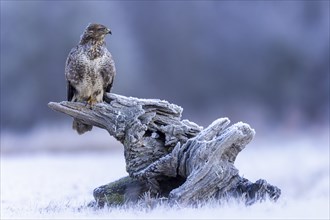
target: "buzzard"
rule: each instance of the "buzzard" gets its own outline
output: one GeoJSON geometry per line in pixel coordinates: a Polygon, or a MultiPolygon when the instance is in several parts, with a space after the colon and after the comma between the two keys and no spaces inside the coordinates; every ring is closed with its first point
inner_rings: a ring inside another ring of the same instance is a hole
{"type": "MultiPolygon", "coordinates": [[[[106,48],[105,37],[107,34],[111,34],[111,30],[100,24],[89,24],[84,31],[81,37],[79,44],[71,50],[66,60],[65,75],[67,82],[67,97],[68,101],[79,102],[85,102],[92,108],[95,104],[103,101],[105,93],[109,93],[112,87],[114,78],[116,71],[114,61],[111,54],[106,48]]],[[[93,126],[84,124],[78,120],[74,119],[72,128],[80,134],[91,130],[93,126]]]]}

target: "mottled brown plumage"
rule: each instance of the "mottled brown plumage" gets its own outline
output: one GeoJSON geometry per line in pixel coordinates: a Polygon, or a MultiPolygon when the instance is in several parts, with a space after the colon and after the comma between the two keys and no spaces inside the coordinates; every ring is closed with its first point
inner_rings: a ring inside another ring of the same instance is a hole
{"type": "MultiPolygon", "coordinates": [[[[89,24],[82,35],[79,44],[71,50],[66,61],[65,72],[65,76],[67,80],[67,95],[68,101],[83,102],[87,102],[91,107],[95,104],[103,101],[105,93],[110,92],[116,72],[114,62],[110,53],[106,48],[105,39],[105,35],[111,34],[111,30],[100,24],[89,24]]],[[[84,124],[74,119],[73,128],[80,134],[91,130],[92,126],[84,124]]]]}

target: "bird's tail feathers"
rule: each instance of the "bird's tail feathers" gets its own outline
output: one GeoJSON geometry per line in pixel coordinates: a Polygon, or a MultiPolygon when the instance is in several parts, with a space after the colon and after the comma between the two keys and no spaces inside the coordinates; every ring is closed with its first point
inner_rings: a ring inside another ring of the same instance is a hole
{"type": "Polygon", "coordinates": [[[80,135],[88,131],[91,131],[93,127],[92,125],[88,125],[83,123],[76,119],[73,120],[72,128],[77,131],[78,134],[80,135]]]}

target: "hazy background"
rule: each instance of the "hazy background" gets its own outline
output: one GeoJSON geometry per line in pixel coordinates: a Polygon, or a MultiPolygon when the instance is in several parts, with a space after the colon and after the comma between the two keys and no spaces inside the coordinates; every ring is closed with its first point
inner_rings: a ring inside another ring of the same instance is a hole
{"type": "MultiPolygon", "coordinates": [[[[71,118],[51,110],[46,106],[49,101],[61,101],[66,99],[66,84],[64,76],[64,65],[69,51],[77,44],[84,29],[91,22],[101,23],[111,28],[113,35],[107,37],[107,45],[116,62],[117,74],[112,92],[128,96],[164,99],[184,107],[183,117],[202,125],[206,126],[218,117],[229,117],[232,122],[245,121],[255,128],[259,137],[277,131],[287,133],[311,130],[317,132],[329,129],[329,1],[118,1],[1,1],[1,136],[2,146],[21,145],[17,140],[24,135],[23,146],[41,137],[40,143],[45,144],[49,139],[74,138],[72,144],[87,137],[100,140],[90,134],[79,136],[71,130],[71,118]]],[[[99,137],[107,136],[94,128],[93,134],[99,137]]]]}
{"type": "Polygon", "coordinates": [[[271,217],[281,219],[329,219],[330,196],[329,187],[329,22],[329,1],[136,1],[1,1],[1,159],[1,214],[0,218],[42,218],[69,219],[81,217],[88,218],[161,218],[205,218],[266,219],[271,217]],[[130,209],[117,208],[97,210],[85,206],[93,199],[92,190],[126,175],[123,147],[103,130],[95,128],[90,132],[81,136],[71,129],[72,119],[47,107],[49,101],[62,101],[66,99],[66,84],[64,74],[64,65],[69,51],[77,44],[84,29],[91,22],[101,23],[111,28],[113,35],[106,38],[108,47],[116,61],[117,73],[112,92],[128,96],[164,99],[184,107],[183,117],[205,127],[218,117],[229,117],[233,123],[240,121],[248,122],[256,131],[255,139],[238,155],[235,165],[239,170],[240,175],[252,181],[262,178],[282,189],[282,196],[277,203],[264,203],[249,207],[232,204],[222,206],[212,205],[199,209],[175,209],[162,206],[151,211],[140,206],[130,209]]]}

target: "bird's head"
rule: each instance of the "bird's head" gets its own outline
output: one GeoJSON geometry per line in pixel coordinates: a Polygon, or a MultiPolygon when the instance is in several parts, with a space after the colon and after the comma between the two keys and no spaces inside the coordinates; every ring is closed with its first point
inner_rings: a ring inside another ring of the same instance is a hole
{"type": "Polygon", "coordinates": [[[112,34],[110,29],[105,26],[101,24],[97,24],[93,23],[94,24],[89,24],[86,28],[82,36],[81,37],[81,41],[82,43],[86,43],[90,41],[90,40],[97,41],[104,41],[105,36],[108,34],[112,34]]]}

